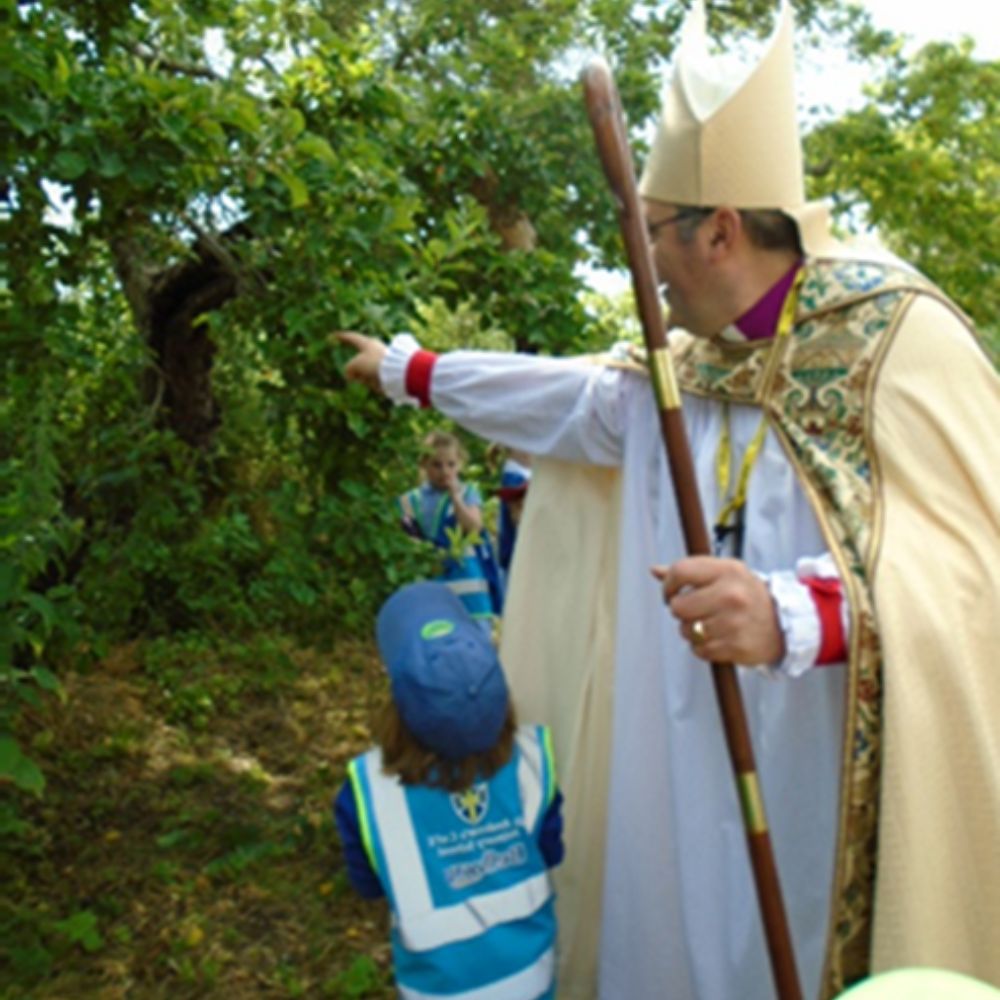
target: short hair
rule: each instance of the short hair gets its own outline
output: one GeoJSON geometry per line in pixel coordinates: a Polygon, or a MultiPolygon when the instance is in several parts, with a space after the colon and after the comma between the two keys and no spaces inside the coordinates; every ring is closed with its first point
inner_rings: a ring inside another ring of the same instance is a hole
{"type": "Polygon", "coordinates": [[[434,453],[443,448],[454,448],[463,464],[469,457],[464,446],[457,435],[447,431],[436,429],[426,434],[421,443],[420,458],[421,465],[428,460],[434,453]]]}
{"type": "Polygon", "coordinates": [[[686,244],[692,242],[696,231],[703,222],[715,211],[715,207],[704,207],[683,205],[678,207],[677,233],[680,241],[686,244]]]}
{"type": "Polygon", "coordinates": [[[391,696],[376,719],[375,736],[382,752],[383,769],[386,774],[397,776],[404,785],[422,785],[441,788],[454,792],[464,791],[477,781],[489,779],[512,759],[517,722],[513,705],[508,703],[507,713],[497,740],[489,750],[455,759],[445,757],[422,745],[405,724],[391,696]]]}
{"type": "MultiPolygon", "coordinates": [[[[791,217],[781,210],[758,209],[739,209],[739,213],[744,228],[751,243],[758,248],[768,250],[792,250],[801,257],[803,253],[798,225],[791,217]]],[[[680,206],[684,216],[677,223],[678,238],[684,243],[692,242],[696,229],[717,209],[711,207],[680,206]]]]}
{"type": "Polygon", "coordinates": [[[754,245],[762,249],[771,250],[792,250],[801,256],[803,252],[798,224],[782,210],[754,210],[740,210],[741,217],[749,238],[754,245]]]}

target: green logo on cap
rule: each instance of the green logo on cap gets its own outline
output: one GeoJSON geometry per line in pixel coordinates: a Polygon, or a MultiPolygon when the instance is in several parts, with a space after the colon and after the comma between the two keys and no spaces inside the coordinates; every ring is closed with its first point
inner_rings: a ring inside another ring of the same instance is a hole
{"type": "Polygon", "coordinates": [[[426,623],[422,628],[420,633],[421,638],[429,640],[443,637],[454,631],[455,625],[453,621],[445,619],[438,619],[426,623]]]}

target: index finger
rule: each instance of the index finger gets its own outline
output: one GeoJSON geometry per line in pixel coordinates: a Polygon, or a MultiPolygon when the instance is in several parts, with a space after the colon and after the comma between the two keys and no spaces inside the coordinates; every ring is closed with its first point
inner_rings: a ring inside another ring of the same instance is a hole
{"type": "Polygon", "coordinates": [[[665,599],[670,599],[688,587],[702,587],[714,581],[718,574],[719,560],[709,556],[691,556],[679,560],[669,566],[660,578],[663,585],[665,599]]]}
{"type": "Polygon", "coordinates": [[[368,345],[374,341],[373,337],[354,331],[336,331],[330,336],[339,342],[353,348],[359,352],[363,351],[368,345]]]}

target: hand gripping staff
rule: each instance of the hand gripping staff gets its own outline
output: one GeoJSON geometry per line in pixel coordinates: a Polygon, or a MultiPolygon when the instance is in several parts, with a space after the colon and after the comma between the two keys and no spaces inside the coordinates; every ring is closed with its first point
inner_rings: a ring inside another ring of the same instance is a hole
{"type": "MultiPolygon", "coordinates": [[[[711,555],[711,547],[698,492],[682,411],[680,395],[666,339],[665,323],[642,213],[618,93],[608,65],[599,60],[589,65],[582,75],[586,106],[605,175],[617,202],[621,228],[648,355],[652,381],[688,553],[692,555],[711,555]]],[[[711,670],[742,809],[757,893],[778,997],[782,1000],[801,1000],[802,996],[747,723],[734,665],[712,662],[711,670]]]]}

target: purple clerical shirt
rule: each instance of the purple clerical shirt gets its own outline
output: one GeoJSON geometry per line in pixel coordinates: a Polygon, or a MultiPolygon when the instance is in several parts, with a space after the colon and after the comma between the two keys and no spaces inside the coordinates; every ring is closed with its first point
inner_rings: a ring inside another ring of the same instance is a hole
{"type": "Polygon", "coordinates": [[[784,302],[802,262],[798,260],[780,280],[775,284],[748,310],[736,320],[734,325],[746,339],[752,341],[770,338],[775,334],[784,302]]]}

